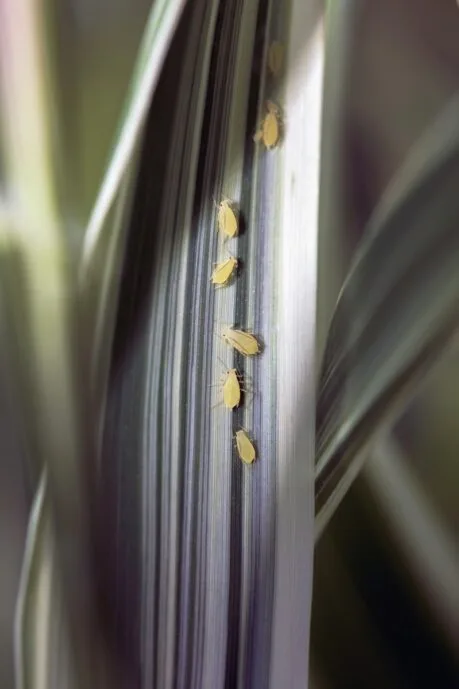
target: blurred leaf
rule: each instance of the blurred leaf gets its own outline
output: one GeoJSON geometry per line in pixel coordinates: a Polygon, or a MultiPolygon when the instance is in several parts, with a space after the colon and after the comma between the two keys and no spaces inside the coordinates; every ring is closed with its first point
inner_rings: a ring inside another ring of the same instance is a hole
{"type": "Polygon", "coordinates": [[[379,440],[372,449],[369,459],[364,468],[365,478],[369,489],[371,502],[383,517],[385,526],[393,536],[397,546],[403,554],[404,567],[416,583],[435,619],[434,633],[449,644],[454,658],[458,658],[459,642],[458,634],[459,626],[459,554],[454,531],[448,529],[441,514],[436,510],[430,493],[420,481],[393,434],[379,440]]]}
{"type": "Polygon", "coordinates": [[[24,443],[35,471],[34,480],[46,466],[47,474],[46,508],[51,515],[52,537],[41,538],[34,555],[43,566],[31,567],[27,583],[31,597],[38,594],[27,621],[26,639],[18,634],[25,654],[17,659],[24,664],[21,676],[29,686],[50,686],[47,653],[51,643],[48,610],[54,605],[48,567],[53,569],[48,546],[52,539],[56,545],[55,553],[65,597],[65,615],[68,620],[76,671],[76,686],[88,686],[87,676],[95,677],[99,686],[113,670],[107,663],[98,629],[89,524],[90,498],[87,480],[87,462],[91,465],[92,447],[86,400],[85,377],[84,336],[78,328],[75,272],[69,259],[65,223],[58,201],[59,178],[55,154],[59,125],[54,122],[55,70],[48,47],[51,13],[37,0],[6,0],[0,4],[0,37],[1,151],[5,206],[0,216],[2,238],[11,242],[11,256],[2,255],[7,268],[0,271],[2,294],[8,307],[7,322],[11,348],[16,354],[15,382],[21,398],[20,415],[25,424],[24,443]],[[28,674],[27,667],[35,662],[39,670],[28,674]]]}
{"type": "Polygon", "coordinates": [[[459,306],[459,99],[454,100],[414,148],[371,219],[339,298],[330,328],[321,372],[317,410],[316,497],[316,532],[320,534],[364,461],[366,448],[373,437],[406,400],[448,345],[458,326],[459,306]]]}
{"type": "MultiPolygon", "coordinates": [[[[50,629],[56,624],[61,608],[61,591],[57,581],[55,544],[51,532],[51,516],[48,503],[45,502],[46,490],[46,470],[42,474],[31,510],[23,561],[16,608],[15,637],[16,689],[27,689],[49,683],[50,659],[50,651],[49,638],[55,638],[55,634],[50,634],[50,629]]],[[[52,648],[53,655],[57,649],[52,648]]]]}
{"type": "Polygon", "coordinates": [[[140,48],[129,91],[109,163],[85,233],[82,258],[83,264],[82,268],[84,273],[94,251],[105,222],[121,183],[124,174],[132,158],[137,141],[138,142],[151,100],[151,96],[157,82],[168,49],[186,0],[153,0],[150,13],[140,48]]]}

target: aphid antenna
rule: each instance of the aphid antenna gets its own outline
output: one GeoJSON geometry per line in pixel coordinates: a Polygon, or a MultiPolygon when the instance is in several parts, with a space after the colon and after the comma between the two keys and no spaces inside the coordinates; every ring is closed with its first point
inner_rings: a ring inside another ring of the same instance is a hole
{"type": "Polygon", "coordinates": [[[222,365],[225,372],[231,369],[231,367],[225,363],[221,357],[217,354],[217,358],[222,365]]]}

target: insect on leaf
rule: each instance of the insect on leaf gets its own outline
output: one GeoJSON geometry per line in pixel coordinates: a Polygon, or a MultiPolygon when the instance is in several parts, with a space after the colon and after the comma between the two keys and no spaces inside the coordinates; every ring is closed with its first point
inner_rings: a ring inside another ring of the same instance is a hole
{"type": "Polygon", "coordinates": [[[244,430],[238,430],[235,435],[236,443],[238,454],[241,460],[246,464],[252,464],[256,458],[256,454],[254,446],[247,434],[244,430]]]}

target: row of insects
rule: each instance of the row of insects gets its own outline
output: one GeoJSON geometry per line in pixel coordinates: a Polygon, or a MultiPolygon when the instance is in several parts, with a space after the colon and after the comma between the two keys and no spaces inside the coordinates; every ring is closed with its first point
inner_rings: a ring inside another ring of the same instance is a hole
{"type": "MultiPolygon", "coordinates": [[[[269,100],[266,104],[266,113],[257,132],[254,137],[254,142],[260,142],[269,150],[275,147],[280,141],[282,128],[282,122],[279,108],[269,100]]],[[[222,330],[221,335],[224,341],[243,355],[249,357],[259,354],[261,350],[259,341],[253,334],[230,327],[226,327],[222,330]]],[[[239,220],[237,208],[226,198],[218,204],[217,219],[217,225],[220,232],[226,239],[231,239],[237,236],[239,231],[239,220]]],[[[223,402],[226,408],[230,410],[236,409],[241,401],[241,376],[234,367],[226,372],[222,386],[223,402]]],[[[217,264],[211,276],[211,282],[217,287],[222,287],[228,285],[235,275],[238,265],[238,261],[234,256],[230,256],[223,261],[217,264]]],[[[256,450],[246,431],[240,428],[235,435],[236,446],[240,459],[247,464],[252,464],[256,457],[256,450]]],[[[268,58],[270,69],[274,74],[274,67],[278,67],[280,58],[279,45],[272,44],[268,58]]]]}

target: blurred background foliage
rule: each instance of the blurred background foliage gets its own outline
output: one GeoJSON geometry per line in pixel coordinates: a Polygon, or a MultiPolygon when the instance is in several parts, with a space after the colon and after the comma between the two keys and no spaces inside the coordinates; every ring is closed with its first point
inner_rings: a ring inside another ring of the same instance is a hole
{"type": "Polygon", "coordinates": [[[64,3],[56,3],[54,47],[58,57],[55,64],[57,72],[59,117],[62,124],[61,149],[66,168],[66,207],[73,210],[76,238],[81,240],[107,165],[120,120],[141,41],[152,3],[148,0],[115,0],[111,2],[107,0],[69,0],[64,3]]]}
{"type": "MultiPolygon", "coordinates": [[[[50,53],[56,86],[55,90],[53,143],[59,175],[58,182],[59,202],[65,210],[65,223],[62,228],[74,256],[79,253],[90,214],[100,187],[126,99],[134,65],[151,6],[150,0],[109,0],[69,0],[65,2],[40,3],[43,12],[46,8],[47,30],[47,47],[50,53]]],[[[11,308],[16,309],[21,317],[16,294],[11,302],[2,288],[1,309],[1,360],[0,469],[0,548],[2,553],[0,575],[0,685],[6,689],[14,686],[14,618],[25,544],[27,525],[36,487],[36,466],[31,472],[31,448],[26,440],[26,423],[18,403],[19,394],[14,373],[16,345],[11,346],[11,308]]],[[[2,278],[10,271],[8,256],[4,254],[2,260],[2,278]]],[[[4,159],[1,155],[0,178],[2,188],[6,180],[4,159]]],[[[14,4],[3,3],[4,17],[14,4]]],[[[20,340],[20,352],[24,352],[24,340],[20,340]]]]}
{"type": "MultiPolygon", "coordinates": [[[[312,622],[312,678],[315,687],[454,687],[459,685],[458,532],[459,439],[458,428],[459,357],[456,346],[435,368],[393,429],[393,440],[360,474],[316,546],[312,622]],[[397,491],[387,481],[386,464],[397,491]],[[410,511],[410,495],[417,506],[410,511]]],[[[320,358],[331,314],[348,266],[369,216],[412,145],[434,120],[459,87],[458,10],[456,3],[446,0],[438,2],[389,0],[384,3],[330,3],[332,28],[336,31],[335,114],[336,174],[327,193],[330,218],[326,226],[340,229],[325,235],[321,226],[319,240],[318,322],[317,339],[320,358]]],[[[325,90],[323,115],[327,119],[327,94],[325,90]]]]}

